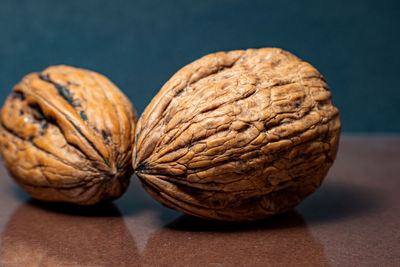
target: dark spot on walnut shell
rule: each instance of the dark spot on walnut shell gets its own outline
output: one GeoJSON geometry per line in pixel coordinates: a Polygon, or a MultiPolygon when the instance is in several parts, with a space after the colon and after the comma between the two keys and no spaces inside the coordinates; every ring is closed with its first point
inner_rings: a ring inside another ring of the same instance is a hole
{"type": "Polygon", "coordinates": [[[182,68],[167,82],[144,111],[136,129],[137,142],[134,151],[133,166],[145,189],[156,199],[167,206],[198,217],[230,221],[245,221],[258,220],[291,209],[319,187],[335,158],[341,129],[339,112],[331,103],[331,94],[323,77],[315,68],[288,52],[274,48],[265,48],[216,53],[208,55],[182,68]]]}
{"type": "Polygon", "coordinates": [[[85,205],[93,204],[100,201],[119,197],[126,189],[133,171],[131,165],[136,119],[136,114],[131,103],[121,91],[105,77],[92,71],[65,66],[52,66],[39,73],[33,73],[24,77],[6,100],[2,109],[0,127],[0,149],[3,160],[10,173],[21,186],[36,199],[48,201],[70,202],[85,205]],[[106,129],[109,134],[107,141],[94,129],[106,129]]]}

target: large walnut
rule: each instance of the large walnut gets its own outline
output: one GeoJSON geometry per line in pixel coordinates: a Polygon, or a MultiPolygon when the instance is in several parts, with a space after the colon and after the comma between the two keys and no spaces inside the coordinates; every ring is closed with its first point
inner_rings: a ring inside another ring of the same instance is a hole
{"type": "Polygon", "coordinates": [[[131,165],[136,115],[133,106],[123,93],[105,77],[92,71],[65,66],[52,66],[39,73],[33,73],[26,76],[15,87],[5,102],[1,112],[0,139],[0,149],[4,162],[10,173],[21,186],[36,199],[51,201],[70,202],[85,205],[93,204],[103,200],[117,198],[126,190],[133,170],[131,165]]]}
{"type": "Polygon", "coordinates": [[[315,68],[286,51],[274,48],[263,48],[210,54],[182,68],[167,82],[145,110],[136,128],[137,140],[133,162],[134,168],[146,190],[156,199],[167,206],[198,217],[231,221],[246,221],[262,219],[274,214],[289,210],[317,188],[335,159],[340,132],[340,119],[338,111],[331,103],[331,95],[323,77],[315,68]]]}

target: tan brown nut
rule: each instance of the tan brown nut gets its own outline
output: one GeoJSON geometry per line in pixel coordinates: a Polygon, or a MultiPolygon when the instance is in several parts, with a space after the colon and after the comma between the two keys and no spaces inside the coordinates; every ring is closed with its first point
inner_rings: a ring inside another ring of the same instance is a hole
{"type": "Polygon", "coordinates": [[[275,48],[264,48],[215,53],[205,56],[191,63],[180,70],[166,83],[145,110],[138,123],[136,131],[137,139],[133,163],[136,172],[146,190],[157,200],[167,206],[192,215],[204,218],[231,221],[248,221],[257,220],[292,209],[319,186],[335,159],[341,129],[339,112],[331,103],[331,94],[323,77],[315,68],[288,52],[275,48]]]}
{"type": "Polygon", "coordinates": [[[136,120],[136,113],[130,101],[114,84],[105,77],[92,71],[66,66],[52,66],[39,73],[33,73],[26,76],[15,87],[4,103],[1,113],[0,138],[0,149],[4,163],[18,184],[36,199],[47,201],[70,202],[85,205],[94,204],[102,200],[118,198],[126,189],[133,171],[131,166],[136,120]]]}

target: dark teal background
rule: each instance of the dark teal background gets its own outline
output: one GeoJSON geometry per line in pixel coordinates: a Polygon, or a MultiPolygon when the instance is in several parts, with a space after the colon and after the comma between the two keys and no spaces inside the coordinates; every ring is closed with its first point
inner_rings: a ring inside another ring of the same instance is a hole
{"type": "Polygon", "coordinates": [[[197,58],[214,51],[272,46],[286,49],[312,64],[325,76],[332,91],[334,103],[341,112],[344,132],[400,132],[400,58],[398,54],[400,47],[400,1],[224,1],[214,0],[182,1],[74,0],[64,1],[46,0],[0,0],[0,97],[2,102],[15,84],[27,73],[41,70],[49,65],[66,64],[91,69],[106,75],[127,94],[140,114],[159,89],[178,69],[197,58]]]}

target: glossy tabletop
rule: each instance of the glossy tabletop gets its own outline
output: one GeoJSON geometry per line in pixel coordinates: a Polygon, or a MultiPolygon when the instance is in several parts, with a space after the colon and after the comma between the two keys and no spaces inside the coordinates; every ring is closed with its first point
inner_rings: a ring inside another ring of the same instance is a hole
{"type": "Polygon", "coordinates": [[[3,166],[0,167],[0,256],[1,266],[400,266],[400,136],[382,137],[346,136],[342,138],[337,159],[321,187],[292,211],[260,222],[243,224],[212,222],[191,217],[164,207],[152,200],[140,186],[134,175],[127,193],[112,204],[90,207],[79,207],[66,205],[41,203],[33,200],[14,183],[3,166]]]}

